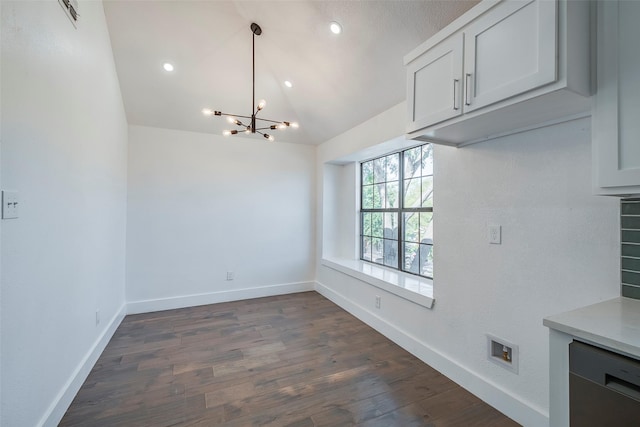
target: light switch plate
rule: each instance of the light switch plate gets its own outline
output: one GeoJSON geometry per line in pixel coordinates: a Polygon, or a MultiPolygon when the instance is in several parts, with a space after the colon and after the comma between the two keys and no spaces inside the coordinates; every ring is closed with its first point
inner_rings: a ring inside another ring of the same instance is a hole
{"type": "Polygon", "coordinates": [[[489,243],[492,244],[501,244],[501,226],[499,225],[489,225],[488,229],[489,239],[489,243]]]}
{"type": "Polygon", "coordinates": [[[19,214],[19,200],[17,191],[2,191],[2,219],[11,219],[18,218],[19,214]]]}

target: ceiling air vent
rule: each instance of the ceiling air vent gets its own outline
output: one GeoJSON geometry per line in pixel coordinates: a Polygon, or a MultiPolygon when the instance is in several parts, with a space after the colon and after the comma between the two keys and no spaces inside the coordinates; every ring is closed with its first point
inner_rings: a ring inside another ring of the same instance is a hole
{"type": "Polygon", "coordinates": [[[77,28],[77,23],[79,15],[78,14],[78,0],[58,0],[60,4],[71,21],[73,25],[77,28]]]}

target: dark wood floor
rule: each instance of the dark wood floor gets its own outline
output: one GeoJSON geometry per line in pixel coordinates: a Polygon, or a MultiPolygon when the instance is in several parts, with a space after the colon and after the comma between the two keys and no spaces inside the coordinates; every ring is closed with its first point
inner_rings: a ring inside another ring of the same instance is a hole
{"type": "Polygon", "coordinates": [[[335,426],[518,426],[512,421],[317,293],[306,292],[296,294],[127,316],[101,356],[61,422],[61,426],[335,426]]]}

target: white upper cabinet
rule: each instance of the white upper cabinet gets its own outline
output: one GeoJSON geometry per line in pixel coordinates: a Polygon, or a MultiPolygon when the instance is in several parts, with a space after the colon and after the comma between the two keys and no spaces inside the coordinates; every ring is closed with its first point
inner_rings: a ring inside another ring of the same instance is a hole
{"type": "Polygon", "coordinates": [[[473,22],[464,32],[466,40],[465,63],[465,111],[469,112],[556,81],[557,5],[552,1],[511,1],[490,11],[473,22]]]}
{"type": "Polygon", "coordinates": [[[597,26],[597,90],[594,103],[593,126],[593,172],[595,192],[599,194],[617,195],[640,194],[640,49],[638,45],[640,38],[640,1],[602,1],[598,3],[597,26]]]}
{"type": "Polygon", "coordinates": [[[543,0],[507,0],[499,2],[485,0],[410,53],[404,58],[407,69],[407,101],[409,113],[407,132],[409,138],[453,145],[463,145],[550,123],[590,114],[590,66],[589,43],[590,7],[587,1],[543,0]]]}
{"type": "Polygon", "coordinates": [[[417,129],[460,115],[462,111],[461,104],[463,44],[463,34],[456,34],[420,57],[409,66],[410,88],[408,92],[409,102],[413,107],[411,111],[410,128],[417,129]],[[413,96],[417,93],[428,93],[429,96],[413,96]]]}

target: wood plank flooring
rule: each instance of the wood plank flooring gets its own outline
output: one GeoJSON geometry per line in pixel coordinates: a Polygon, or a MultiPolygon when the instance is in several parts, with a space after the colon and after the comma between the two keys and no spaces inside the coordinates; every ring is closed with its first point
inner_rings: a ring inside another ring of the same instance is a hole
{"type": "Polygon", "coordinates": [[[127,316],[104,351],[61,422],[61,426],[343,426],[478,426],[509,427],[517,424],[460,387],[342,309],[315,292],[296,294],[127,316]]]}

